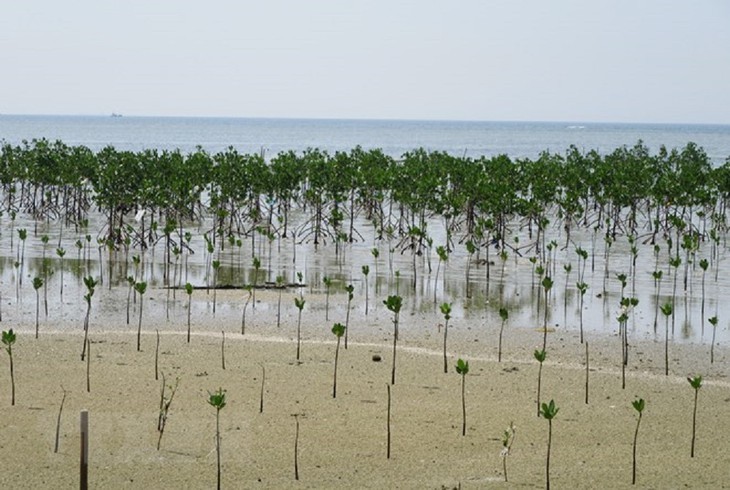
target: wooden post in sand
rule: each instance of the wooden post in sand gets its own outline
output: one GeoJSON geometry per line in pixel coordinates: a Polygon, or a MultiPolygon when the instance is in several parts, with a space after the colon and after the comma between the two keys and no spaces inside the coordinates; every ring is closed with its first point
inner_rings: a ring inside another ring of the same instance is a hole
{"type": "Polygon", "coordinates": [[[88,426],[88,410],[85,409],[80,411],[80,432],[81,436],[80,451],[80,490],[88,490],[88,437],[89,433],[88,426]]]}

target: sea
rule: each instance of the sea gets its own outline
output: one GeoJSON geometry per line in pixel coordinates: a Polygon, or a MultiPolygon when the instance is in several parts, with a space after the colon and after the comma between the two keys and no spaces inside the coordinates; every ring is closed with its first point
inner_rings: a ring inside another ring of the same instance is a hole
{"type": "Polygon", "coordinates": [[[139,151],[144,149],[177,150],[187,154],[199,147],[213,154],[231,147],[243,153],[263,153],[268,159],[283,151],[302,151],[308,148],[317,148],[328,152],[347,151],[359,146],[367,150],[378,149],[395,158],[418,148],[472,158],[505,154],[513,158],[536,158],[544,151],[562,154],[572,145],[585,152],[593,150],[605,155],[622,146],[630,147],[641,141],[654,154],[663,146],[670,150],[680,149],[691,141],[703,148],[714,166],[730,161],[730,125],[692,124],[648,124],[569,122],[506,122],[330,119],[277,119],[255,118],[95,116],[0,115],[0,140],[5,144],[17,145],[36,139],[60,140],[69,145],[82,145],[96,151],[108,146],[121,150],[139,151]]]}

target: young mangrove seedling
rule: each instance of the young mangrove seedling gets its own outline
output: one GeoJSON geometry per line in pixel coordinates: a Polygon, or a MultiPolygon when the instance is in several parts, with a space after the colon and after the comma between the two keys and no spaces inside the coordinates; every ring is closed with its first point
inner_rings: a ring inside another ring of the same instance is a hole
{"type": "Polygon", "coordinates": [[[508,482],[507,462],[507,458],[511,453],[511,448],[513,444],[516,434],[516,428],[511,421],[509,427],[505,430],[503,434],[502,441],[503,447],[501,451],[501,454],[503,465],[504,482],[508,482]]]}
{"type": "Polygon", "coordinates": [[[43,286],[44,282],[42,278],[38,277],[34,277],[32,283],[34,289],[36,294],[36,307],[35,330],[35,338],[37,339],[39,335],[39,306],[40,304],[39,289],[43,286]]]}
{"type": "Polygon", "coordinates": [[[669,362],[668,348],[669,340],[669,317],[673,315],[673,303],[668,302],[661,306],[661,310],[665,317],[665,375],[668,376],[669,372],[668,364],[669,362]]]}
{"type": "Polygon", "coordinates": [[[216,409],[216,424],[215,441],[217,465],[217,489],[220,490],[221,486],[221,450],[220,427],[220,412],[226,405],[226,391],[220,388],[215,392],[209,392],[208,403],[216,409]]]}
{"type": "Polygon", "coordinates": [[[541,396],[541,378],[543,363],[546,358],[546,351],[536,349],[533,354],[535,359],[539,362],[539,366],[537,388],[537,416],[539,417],[541,413],[541,406],[540,402],[541,396]]]}
{"type": "Polygon", "coordinates": [[[469,365],[468,361],[464,361],[463,359],[459,358],[455,367],[457,372],[461,377],[461,390],[462,412],[462,436],[466,436],[466,415],[465,392],[465,378],[469,371],[469,365]]]}
{"type": "Polygon", "coordinates": [[[714,363],[714,349],[716,334],[716,329],[718,322],[718,316],[714,316],[708,319],[708,320],[712,327],[713,328],[711,345],[710,354],[710,359],[711,363],[714,363]]]}
{"type": "Polygon", "coordinates": [[[246,317],[246,311],[249,304],[252,298],[253,286],[249,284],[244,286],[244,290],[248,293],[242,309],[241,332],[242,335],[245,335],[246,317]]]}
{"type": "Polygon", "coordinates": [[[297,342],[296,359],[299,363],[300,357],[301,335],[301,323],[302,311],[304,307],[306,301],[302,298],[295,297],[294,300],[295,304],[298,309],[297,335],[297,342]]]}
{"type": "Polygon", "coordinates": [[[218,277],[219,271],[221,264],[220,260],[212,260],[213,276],[213,304],[212,311],[214,317],[216,312],[216,311],[218,282],[218,277]]]}
{"type": "Polygon", "coordinates": [[[550,490],[550,459],[552,440],[552,421],[560,409],[555,405],[554,400],[550,400],[550,403],[542,403],[541,415],[549,422],[549,429],[546,460],[546,489],[550,490]]]}
{"type": "Polygon", "coordinates": [[[645,403],[644,399],[640,398],[632,402],[632,406],[638,413],[637,425],[636,425],[633,442],[632,471],[632,485],[636,483],[636,473],[637,461],[636,456],[637,448],[637,444],[639,429],[643,411],[645,407],[645,403]]]}
{"type": "Polygon", "coordinates": [[[553,285],[553,281],[550,277],[546,275],[541,282],[544,290],[545,298],[544,310],[543,333],[543,343],[542,350],[546,350],[546,346],[548,329],[547,325],[549,308],[548,305],[548,300],[550,291],[553,285]]]}
{"type": "Polygon", "coordinates": [[[255,310],[256,299],[255,296],[260,267],[261,267],[261,262],[259,257],[253,257],[252,261],[254,269],[254,273],[252,293],[252,309],[255,310]]]}
{"type": "Polygon", "coordinates": [[[11,405],[15,406],[15,390],[14,371],[13,358],[12,347],[16,340],[16,335],[12,328],[7,331],[2,331],[2,342],[5,346],[5,349],[9,356],[9,361],[11,385],[11,405]]]}
{"type": "Polygon", "coordinates": [[[402,305],[402,297],[395,295],[396,296],[390,295],[387,299],[383,301],[389,311],[393,312],[393,323],[394,327],[393,344],[393,352],[391,376],[391,384],[395,385],[396,363],[396,357],[398,333],[399,315],[402,305]]]}
{"type": "Polygon", "coordinates": [[[332,284],[332,279],[326,276],[323,277],[323,282],[325,286],[325,321],[329,321],[329,304],[330,288],[332,284]]]}
{"type": "Polygon", "coordinates": [[[587,284],[583,282],[579,282],[575,284],[580,294],[579,309],[580,333],[580,341],[582,344],[584,340],[583,329],[583,311],[584,297],[586,292],[588,288],[587,284]]]}
{"type": "Polygon", "coordinates": [[[190,343],[191,327],[191,307],[192,295],[194,288],[188,281],[185,285],[185,288],[188,299],[187,318],[187,343],[190,343]]]}
{"type": "Polygon", "coordinates": [[[66,252],[63,247],[56,248],[56,253],[60,260],[60,267],[59,265],[60,273],[60,295],[61,301],[63,298],[64,274],[64,259],[66,252]]]}
{"type": "Polygon", "coordinates": [[[444,325],[443,350],[443,359],[444,373],[448,373],[447,354],[447,344],[448,326],[451,310],[451,303],[444,303],[440,305],[440,310],[444,317],[445,322],[444,325]]]}
{"type": "Polygon", "coordinates": [[[137,352],[141,351],[141,333],[143,310],[143,298],[146,291],[147,286],[147,282],[137,282],[134,287],[136,292],[140,295],[140,304],[138,325],[137,338],[137,352]]]}
{"type": "Polygon", "coordinates": [[[344,348],[347,349],[348,347],[348,336],[351,304],[354,297],[354,287],[351,283],[346,287],[346,291],[348,294],[348,300],[347,305],[345,327],[344,348]]]}
{"type": "Polygon", "coordinates": [[[687,379],[691,386],[694,390],[694,404],[692,422],[692,428],[691,451],[691,456],[693,459],[695,452],[696,426],[696,420],[698,400],[698,396],[699,390],[702,385],[702,376],[697,375],[699,376],[689,377],[687,379]]]}
{"type": "Polygon", "coordinates": [[[508,311],[506,307],[500,307],[499,314],[501,319],[501,323],[498,342],[498,362],[501,362],[502,352],[502,339],[503,335],[504,327],[509,315],[508,311]]]}
{"type": "MultiPolygon", "coordinates": [[[[365,302],[365,315],[367,316],[369,308],[369,296],[368,277],[370,269],[368,265],[363,265],[361,269],[364,276],[365,302]]],[[[376,288],[377,290],[377,285],[376,288]]]]}
{"type": "Polygon", "coordinates": [[[91,300],[94,294],[97,282],[92,276],[84,277],[84,283],[87,289],[87,294],[83,296],[87,304],[87,309],[84,322],[84,338],[82,351],[81,356],[81,360],[84,361],[85,359],[90,317],[91,305],[91,300]]]}
{"type": "Polygon", "coordinates": [[[276,280],[276,287],[278,290],[277,316],[277,327],[280,327],[281,312],[281,308],[282,292],[283,292],[285,279],[283,275],[277,275],[276,280]]]}
{"type": "Polygon", "coordinates": [[[346,328],[345,326],[339,323],[335,323],[332,328],[332,333],[336,336],[337,340],[335,355],[334,369],[333,384],[333,393],[332,391],[333,398],[336,398],[337,384],[337,372],[338,362],[340,343],[341,337],[345,334],[346,328]]]}

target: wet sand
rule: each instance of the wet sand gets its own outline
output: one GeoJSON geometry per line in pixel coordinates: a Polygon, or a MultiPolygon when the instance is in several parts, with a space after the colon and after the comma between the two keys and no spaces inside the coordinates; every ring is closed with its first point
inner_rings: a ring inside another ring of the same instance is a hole
{"type": "MultiPolygon", "coordinates": [[[[207,403],[208,393],[221,387],[227,391],[227,405],[221,412],[223,488],[444,488],[544,487],[548,421],[537,417],[536,396],[538,365],[531,352],[542,343],[542,333],[527,327],[506,324],[503,360],[497,363],[498,325],[458,320],[449,329],[447,374],[443,372],[441,313],[403,312],[397,356],[396,384],[392,387],[392,458],[386,459],[387,390],[392,366],[392,329],[390,312],[372,299],[368,316],[359,302],[351,311],[348,348],[340,350],[336,399],[332,397],[335,339],[330,330],[334,321],[345,323],[345,295],[332,296],[328,322],[324,320],[324,296],[307,295],[303,316],[301,362],[295,362],[297,313],[291,290],[284,293],[281,328],[276,327],[276,292],[257,292],[258,309],[247,311],[247,334],[240,334],[240,293],[219,291],[217,317],[198,315],[193,318],[191,344],[185,342],[185,310],[182,301],[169,322],[152,313],[143,323],[142,352],[136,352],[136,325],[119,324],[115,319],[91,317],[90,393],[86,391],[86,364],[80,361],[83,334],[79,328],[54,328],[51,320],[42,320],[40,338],[33,339],[34,323],[3,321],[0,327],[19,333],[14,348],[17,402],[11,407],[7,353],[0,356],[1,488],[68,488],[78,486],[79,410],[90,410],[90,484],[92,488],[212,488],[216,483],[215,409],[207,403]],[[155,380],[155,329],[160,329],[159,369],[171,384],[178,377],[180,385],[171,406],[160,451],[156,449],[161,380],[155,380]],[[509,485],[503,482],[501,434],[511,421],[518,427],[508,464],[509,485]],[[461,378],[453,369],[458,357],[470,361],[466,384],[467,434],[462,436],[461,378]],[[61,421],[59,453],[52,451],[62,388],[68,391],[61,421]],[[294,473],[295,414],[300,426],[298,482],[294,473]],[[259,413],[262,366],[266,369],[263,413],[259,413]],[[226,330],[225,371],[221,362],[221,330],[226,330]]],[[[549,332],[546,360],[543,370],[542,401],[553,399],[560,409],[552,424],[551,484],[556,488],[631,488],[632,441],[638,415],[630,404],[639,396],[647,401],[638,437],[638,488],[722,488],[730,485],[730,390],[727,347],[716,346],[714,365],[709,363],[709,347],[687,343],[670,345],[670,376],[664,376],[663,342],[631,341],[625,390],[621,388],[620,343],[616,334],[589,335],[589,404],[585,403],[585,346],[580,344],[577,330],[549,332]],[[689,458],[694,393],[685,376],[702,374],[705,380],[699,394],[695,458],[689,458]]],[[[159,311],[163,291],[153,290],[144,308],[159,311]]],[[[203,309],[210,309],[210,296],[194,298],[203,309]]]]}

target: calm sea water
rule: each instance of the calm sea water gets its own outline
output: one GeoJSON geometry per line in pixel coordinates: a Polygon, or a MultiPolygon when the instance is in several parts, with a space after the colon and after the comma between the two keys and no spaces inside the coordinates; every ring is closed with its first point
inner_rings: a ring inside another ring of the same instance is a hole
{"type": "Polygon", "coordinates": [[[607,153],[621,146],[632,146],[641,139],[654,153],[663,145],[669,148],[680,148],[691,142],[701,145],[716,166],[730,158],[730,125],[629,124],[564,122],[477,122],[443,121],[351,120],[279,119],[76,116],[38,116],[0,115],[0,140],[12,144],[36,138],[57,139],[71,145],[84,145],[96,151],[110,144],[118,149],[135,150],[154,148],[189,152],[200,146],[213,154],[230,146],[246,153],[258,153],[263,149],[268,157],[287,150],[301,151],[311,146],[330,151],[348,151],[358,145],[366,149],[378,148],[395,157],[419,147],[473,157],[485,155],[507,154],[514,158],[535,158],[543,151],[562,153],[572,144],[585,151],[592,150],[607,153]]]}

